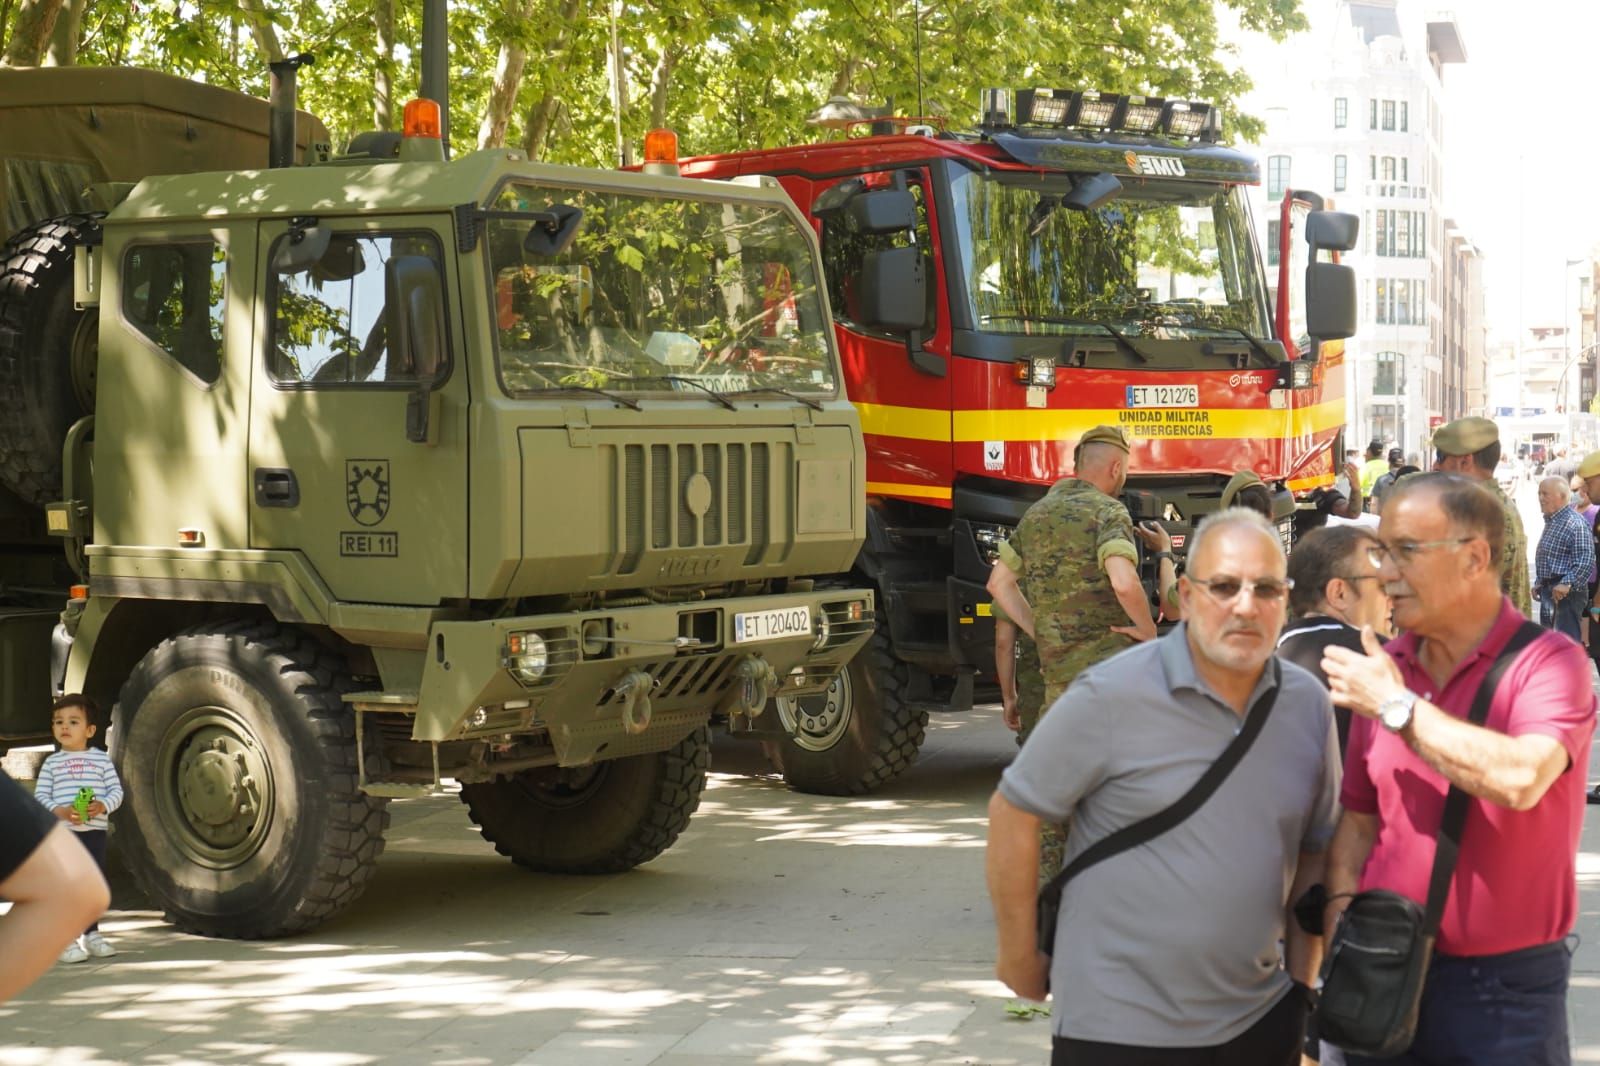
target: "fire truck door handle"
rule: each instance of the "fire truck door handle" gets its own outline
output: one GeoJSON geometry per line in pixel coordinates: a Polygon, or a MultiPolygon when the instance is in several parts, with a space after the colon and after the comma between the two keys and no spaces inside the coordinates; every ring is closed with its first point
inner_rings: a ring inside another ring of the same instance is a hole
{"type": "Polygon", "coordinates": [[[292,470],[285,468],[257,468],[254,472],[255,495],[258,506],[265,507],[290,508],[297,507],[300,501],[300,493],[296,476],[292,470]]]}

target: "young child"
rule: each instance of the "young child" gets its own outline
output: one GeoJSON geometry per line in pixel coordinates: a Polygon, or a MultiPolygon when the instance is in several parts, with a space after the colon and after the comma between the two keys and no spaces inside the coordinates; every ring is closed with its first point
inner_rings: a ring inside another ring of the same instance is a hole
{"type": "MultiPolygon", "coordinates": [[[[97,730],[98,709],[92,700],[80,694],[68,694],[57,699],[52,708],[52,731],[60,749],[45,760],[39,772],[34,793],[36,799],[70,827],[104,871],[108,821],[107,815],[122,803],[123,793],[120,781],[106,750],[88,747],[97,730]]],[[[97,922],[90,925],[80,940],[67,945],[59,960],[68,963],[83,962],[90,957],[105,958],[117,954],[115,948],[99,934],[97,922]]]]}

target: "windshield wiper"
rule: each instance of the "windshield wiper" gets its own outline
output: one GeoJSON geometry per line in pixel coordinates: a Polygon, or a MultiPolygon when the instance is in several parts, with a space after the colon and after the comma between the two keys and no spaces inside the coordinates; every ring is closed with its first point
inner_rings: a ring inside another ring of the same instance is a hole
{"type": "Polygon", "coordinates": [[[686,384],[707,393],[717,404],[728,410],[736,410],[736,406],[722,393],[715,389],[694,378],[682,375],[668,374],[633,379],[637,381],[662,381],[686,384]]]}
{"type": "Polygon", "coordinates": [[[1279,362],[1265,346],[1256,338],[1241,328],[1216,324],[1197,324],[1194,328],[1237,335],[1247,341],[1251,348],[1265,359],[1269,366],[1276,366],[1279,362]]]}
{"type": "Polygon", "coordinates": [[[597,387],[578,385],[559,385],[540,390],[546,392],[567,392],[576,391],[598,395],[611,400],[634,411],[641,411],[642,409],[637,401],[597,387]]]}
{"type": "MultiPolygon", "coordinates": [[[[1143,362],[1149,362],[1152,358],[1136,346],[1129,336],[1116,328],[1104,322],[1076,318],[1013,314],[991,314],[982,316],[990,321],[999,320],[1012,320],[1054,325],[1095,328],[1103,330],[1116,341],[1121,348],[1143,362]]],[[[1092,334],[1067,334],[1068,337],[1094,336],[1092,334]]]]}
{"type": "Polygon", "coordinates": [[[819,411],[823,410],[823,406],[820,402],[777,386],[763,385],[730,392],[722,395],[729,396],[744,396],[764,393],[780,395],[796,401],[814,410],[819,411]]]}

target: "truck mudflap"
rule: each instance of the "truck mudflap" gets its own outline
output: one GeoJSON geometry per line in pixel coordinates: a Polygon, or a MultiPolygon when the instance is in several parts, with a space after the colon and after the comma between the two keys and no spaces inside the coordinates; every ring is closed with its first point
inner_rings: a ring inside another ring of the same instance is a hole
{"type": "Polygon", "coordinates": [[[545,733],[557,765],[574,765],[668,748],[712,714],[757,715],[771,696],[820,693],[866,641],[871,631],[875,600],[870,589],[830,589],[713,601],[679,602],[486,620],[435,622],[430,631],[419,692],[347,695],[359,712],[415,711],[411,740],[436,743],[545,733]]]}

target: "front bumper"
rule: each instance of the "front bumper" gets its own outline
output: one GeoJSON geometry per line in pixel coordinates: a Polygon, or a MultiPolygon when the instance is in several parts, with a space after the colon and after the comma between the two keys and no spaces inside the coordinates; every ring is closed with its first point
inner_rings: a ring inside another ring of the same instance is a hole
{"type": "Polygon", "coordinates": [[[773,695],[801,695],[822,691],[869,637],[875,616],[873,592],[863,589],[831,589],[720,600],[658,604],[466,622],[438,622],[430,632],[411,739],[427,742],[498,738],[546,732],[561,765],[579,765],[601,756],[665,749],[715,712],[738,712],[773,695]],[[810,628],[779,637],[738,641],[734,617],[769,611],[792,612],[801,607],[809,611],[810,628]],[[543,666],[535,677],[529,661],[516,655],[542,646],[543,666]]]}

